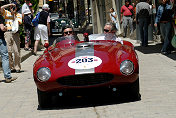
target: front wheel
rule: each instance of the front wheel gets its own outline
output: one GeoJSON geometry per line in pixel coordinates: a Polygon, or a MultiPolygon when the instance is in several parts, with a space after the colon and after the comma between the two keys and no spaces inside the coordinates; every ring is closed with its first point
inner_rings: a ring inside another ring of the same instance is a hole
{"type": "Polygon", "coordinates": [[[51,104],[51,99],[52,97],[50,93],[41,91],[38,89],[37,88],[38,98],[38,102],[40,107],[42,108],[46,108],[50,106],[51,104]]]}
{"type": "Polygon", "coordinates": [[[126,96],[126,97],[131,99],[134,100],[141,100],[140,90],[139,83],[139,78],[134,82],[126,85],[121,88],[121,94],[126,96]]]}

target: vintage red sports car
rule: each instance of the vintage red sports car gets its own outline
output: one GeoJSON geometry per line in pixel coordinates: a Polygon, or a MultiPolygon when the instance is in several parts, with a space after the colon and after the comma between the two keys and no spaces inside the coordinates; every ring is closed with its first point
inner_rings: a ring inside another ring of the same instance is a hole
{"type": "Polygon", "coordinates": [[[53,94],[57,94],[60,96],[64,96],[67,91],[72,90],[77,91],[75,90],[94,88],[105,88],[110,89],[114,91],[119,91],[130,95],[131,96],[140,97],[139,90],[139,71],[138,58],[133,46],[130,42],[126,41],[121,41],[119,37],[112,40],[108,39],[113,36],[96,35],[90,35],[83,41],[79,41],[79,39],[73,36],[65,37],[61,37],[57,39],[53,45],[49,47],[46,43],[45,45],[46,49],[43,55],[40,56],[36,61],[33,68],[33,74],[34,80],[37,86],[38,97],[39,107],[47,107],[50,103],[53,94]]]}

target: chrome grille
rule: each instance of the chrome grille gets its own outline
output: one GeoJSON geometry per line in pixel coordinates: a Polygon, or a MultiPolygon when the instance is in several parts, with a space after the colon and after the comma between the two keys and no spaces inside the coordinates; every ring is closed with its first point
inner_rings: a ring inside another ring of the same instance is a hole
{"type": "Polygon", "coordinates": [[[113,75],[111,74],[103,73],[100,73],[96,74],[88,74],[78,75],[63,77],[58,79],[57,82],[62,85],[69,86],[87,86],[101,84],[106,83],[112,80],[113,80],[113,75]]]}

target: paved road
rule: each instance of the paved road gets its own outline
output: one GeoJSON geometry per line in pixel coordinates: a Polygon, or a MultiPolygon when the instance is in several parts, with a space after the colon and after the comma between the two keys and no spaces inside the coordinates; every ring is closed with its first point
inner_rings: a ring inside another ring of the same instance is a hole
{"type": "MultiPolygon", "coordinates": [[[[74,104],[68,105],[68,103],[66,107],[54,107],[49,109],[41,110],[38,106],[36,90],[35,84],[33,80],[32,72],[33,64],[38,57],[39,56],[32,56],[22,63],[22,72],[18,74],[12,74],[18,76],[18,79],[12,83],[8,83],[0,82],[0,118],[176,118],[176,60],[176,53],[168,56],[161,55],[159,52],[159,47],[150,44],[150,46],[145,48],[141,48],[134,42],[132,42],[136,45],[136,49],[139,57],[140,69],[140,85],[142,98],[140,101],[128,102],[118,102],[109,100],[105,101],[107,103],[102,103],[97,100],[93,102],[84,100],[83,101],[75,100],[70,100],[69,104],[70,103],[74,102],[74,104]]],[[[2,73],[0,73],[0,77],[3,77],[2,73]]],[[[43,52],[39,52],[40,54],[43,52]]]]}

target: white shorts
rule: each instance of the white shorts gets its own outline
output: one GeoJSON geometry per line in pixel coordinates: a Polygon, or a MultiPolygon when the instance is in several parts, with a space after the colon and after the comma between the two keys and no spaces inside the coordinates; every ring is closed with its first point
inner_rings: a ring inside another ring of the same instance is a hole
{"type": "Polygon", "coordinates": [[[34,34],[34,39],[36,40],[40,40],[40,39],[44,40],[48,40],[48,31],[47,26],[42,24],[37,24],[39,25],[35,27],[34,34]]]}

